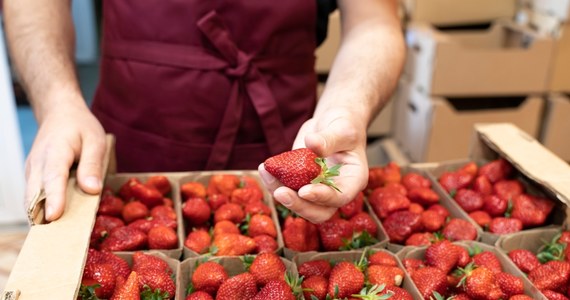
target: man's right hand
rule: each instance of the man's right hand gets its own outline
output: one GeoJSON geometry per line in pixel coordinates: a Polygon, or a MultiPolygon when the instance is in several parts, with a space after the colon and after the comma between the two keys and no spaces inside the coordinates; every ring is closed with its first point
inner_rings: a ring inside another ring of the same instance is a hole
{"type": "Polygon", "coordinates": [[[30,153],[26,161],[26,174],[27,184],[25,202],[28,207],[33,198],[43,187],[46,195],[45,216],[47,221],[54,221],[62,215],[65,206],[66,190],[70,167],[75,161],[79,160],[77,175],[79,185],[82,190],[91,194],[99,193],[102,188],[102,164],[106,147],[105,133],[101,125],[88,108],[83,101],[76,101],[77,105],[71,105],[54,109],[41,120],[39,129],[30,153]]]}

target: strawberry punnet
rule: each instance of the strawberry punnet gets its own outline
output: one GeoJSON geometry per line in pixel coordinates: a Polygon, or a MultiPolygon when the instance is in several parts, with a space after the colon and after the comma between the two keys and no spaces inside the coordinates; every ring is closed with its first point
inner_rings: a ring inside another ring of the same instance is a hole
{"type": "Polygon", "coordinates": [[[331,187],[340,192],[331,178],[339,175],[339,169],[342,165],[337,165],[329,169],[326,164],[325,159],[319,157],[311,150],[307,148],[302,148],[285,152],[269,158],[264,163],[265,169],[282,183],[293,190],[298,191],[302,186],[310,184],[322,183],[331,187]]]}

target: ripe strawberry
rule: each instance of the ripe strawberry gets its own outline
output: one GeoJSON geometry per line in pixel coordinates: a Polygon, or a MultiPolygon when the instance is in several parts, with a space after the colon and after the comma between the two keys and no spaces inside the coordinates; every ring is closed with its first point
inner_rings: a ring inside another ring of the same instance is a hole
{"type": "Polygon", "coordinates": [[[163,195],[159,191],[152,187],[146,186],[143,184],[135,184],[131,187],[131,191],[134,198],[138,200],[149,208],[149,209],[157,205],[163,204],[163,195]]]}
{"type": "Polygon", "coordinates": [[[277,254],[272,252],[268,253],[263,253],[258,255],[254,258],[248,258],[243,260],[246,264],[250,263],[249,268],[249,272],[253,275],[258,286],[261,287],[265,286],[268,282],[276,280],[284,281],[285,279],[286,266],[277,254]]]}
{"type": "Polygon", "coordinates": [[[230,197],[230,202],[238,204],[244,206],[251,203],[261,202],[263,199],[263,195],[262,191],[258,188],[250,187],[245,188],[240,188],[233,190],[233,191],[230,197]]]}
{"type": "Polygon", "coordinates": [[[438,181],[443,188],[449,193],[453,193],[460,189],[463,189],[469,187],[474,179],[474,176],[466,173],[458,172],[444,172],[440,177],[438,181]]]}
{"type": "Polygon", "coordinates": [[[287,217],[282,233],[285,246],[291,250],[303,252],[310,251],[317,251],[319,248],[319,239],[317,226],[300,217],[287,217]]]}
{"type": "Polygon", "coordinates": [[[352,225],[354,232],[361,232],[365,231],[367,232],[372,236],[376,236],[378,229],[378,227],[376,223],[372,217],[366,212],[359,212],[351,218],[350,218],[349,222],[353,224],[352,225]]]}
{"type": "Polygon", "coordinates": [[[182,184],[180,188],[182,196],[182,199],[185,200],[189,198],[206,198],[206,188],[202,183],[198,182],[188,182],[183,184],[182,184]]]}
{"type": "Polygon", "coordinates": [[[139,201],[132,201],[123,206],[124,207],[122,213],[123,220],[127,223],[130,223],[138,219],[143,219],[149,216],[149,210],[146,205],[145,205],[139,201]]]}
{"type": "Polygon", "coordinates": [[[221,206],[215,211],[214,216],[214,223],[224,220],[228,220],[235,223],[239,223],[245,218],[245,214],[243,210],[240,205],[233,203],[228,203],[221,206]]]}
{"type": "Polygon", "coordinates": [[[517,295],[510,297],[509,300],[533,300],[533,298],[527,295],[517,295]]]}
{"type": "Polygon", "coordinates": [[[397,211],[403,210],[407,210],[411,203],[409,199],[405,196],[398,193],[390,192],[386,193],[383,189],[385,188],[378,188],[373,190],[371,195],[369,197],[369,201],[377,215],[380,219],[384,219],[393,213],[397,211]]]}
{"type": "Polygon", "coordinates": [[[568,300],[568,298],[564,295],[551,290],[542,290],[541,293],[549,300],[568,300]]]}
{"type": "Polygon", "coordinates": [[[129,178],[127,182],[126,182],[120,187],[119,191],[119,195],[123,200],[128,201],[132,199],[134,196],[131,187],[137,184],[141,184],[140,180],[136,178],[129,178]]]}
{"type": "Polygon", "coordinates": [[[171,275],[173,271],[170,267],[167,262],[158,257],[152,255],[146,254],[140,251],[138,251],[133,254],[133,264],[132,269],[139,274],[143,272],[147,269],[155,269],[161,272],[171,275]]]}
{"type": "Polygon", "coordinates": [[[167,218],[172,220],[176,220],[177,219],[176,214],[173,207],[168,206],[164,205],[154,206],[150,211],[150,216],[154,218],[158,218],[162,217],[167,218]]]}
{"type": "Polygon", "coordinates": [[[339,175],[340,164],[329,169],[324,159],[318,157],[312,150],[305,148],[285,152],[267,159],[264,163],[265,169],[284,185],[296,191],[298,191],[302,186],[310,184],[323,183],[337,190],[338,189],[331,178],[339,175]]]}
{"type": "Polygon", "coordinates": [[[439,201],[439,195],[431,189],[429,188],[414,188],[416,189],[409,190],[407,194],[407,196],[412,202],[421,204],[425,206],[428,206],[433,204],[437,204],[439,201]]]}
{"type": "Polygon", "coordinates": [[[478,176],[473,183],[472,189],[476,192],[484,196],[491,195],[493,192],[493,186],[485,176],[478,176]]]}
{"type": "Polygon", "coordinates": [[[431,183],[428,179],[423,176],[419,174],[414,172],[410,172],[403,176],[401,182],[403,185],[407,190],[411,190],[417,188],[431,188],[431,183]]]}
{"type": "Polygon", "coordinates": [[[144,232],[126,226],[114,229],[109,235],[101,244],[101,250],[116,251],[131,251],[143,249],[147,246],[147,236],[144,232]]]}
{"type": "Polygon", "coordinates": [[[363,192],[359,192],[355,198],[343,206],[339,208],[340,213],[345,219],[349,219],[351,218],[358,213],[363,211],[364,201],[364,196],[363,192]]]}
{"type": "Polygon", "coordinates": [[[203,291],[213,296],[215,295],[222,283],[228,279],[229,277],[223,266],[216,262],[212,261],[208,261],[198,265],[194,271],[191,276],[191,280],[194,290],[199,291],[203,291]]]}
{"type": "Polygon", "coordinates": [[[425,211],[425,210],[422,205],[421,205],[417,203],[411,203],[408,209],[408,211],[418,214],[420,214],[425,211]]]}
{"type": "Polygon", "coordinates": [[[433,210],[427,210],[423,212],[422,213],[420,219],[423,227],[425,231],[434,232],[440,230],[443,226],[445,222],[445,218],[437,212],[433,210]]]}
{"type": "Polygon", "coordinates": [[[474,225],[465,220],[459,219],[451,219],[444,227],[442,233],[445,238],[452,241],[465,240],[475,240],[477,237],[477,230],[474,225]]]}
{"type": "Polygon", "coordinates": [[[397,211],[384,220],[382,224],[385,230],[389,237],[391,242],[396,243],[402,243],[412,234],[421,230],[421,226],[420,215],[407,211],[397,211]]]}
{"type": "Polygon", "coordinates": [[[96,218],[92,233],[91,234],[91,238],[90,243],[91,247],[95,248],[99,247],[101,242],[106,238],[111,231],[117,228],[125,226],[124,222],[120,219],[115,217],[104,215],[100,215],[96,217],[96,218]]]}
{"type": "Polygon", "coordinates": [[[173,299],[175,295],[176,289],[176,285],[172,277],[168,274],[159,270],[146,268],[138,272],[139,282],[139,286],[141,290],[144,290],[147,285],[150,289],[151,293],[155,292],[160,289],[160,293],[168,293],[166,299],[173,299]]]}
{"type": "Polygon", "coordinates": [[[176,231],[169,227],[163,226],[158,226],[149,230],[148,235],[148,243],[149,249],[174,249],[178,247],[178,237],[176,231]]]}
{"type": "Polygon", "coordinates": [[[216,250],[215,255],[220,256],[237,256],[251,253],[255,250],[256,246],[255,242],[252,238],[239,234],[221,234],[215,236],[212,245],[216,247],[217,251],[216,250]]]}
{"type": "Polygon", "coordinates": [[[518,294],[524,294],[524,285],[522,279],[514,275],[503,272],[494,275],[497,283],[499,287],[503,293],[505,299],[518,294]]]}
{"type": "Polygon", "coordinates": [[[479,170],[478,175],[487,177],[490,182],[494,183],[501,180],[506,178],[511,175],[513,169],[511,165],[506,160],[502,159],[498,159],[488,163],[482,166],[479,170]]]}
{"type": "Polygon", "coordinates": [[[454,244],[447,240],[443,240],[435,243],[426,248],[425,255],[425,263],[429,266],[437,268],[441,270],[446,274],[456,267],[459,259],[459,253],[456,249],[454,244]]]}
{"type": "Polygon", "coordinates": [[[267,283],[257,294],[252,300],[263,300],[267,299],[278,300],[297,300],[289,284],[283,280],[272,280],[267,283]]]}
{"type": "Polygon", "coordinates": [[[404,271],[398,267],[390,266],[372,265],[368,267],[367,274],[368,281],[373,285],[377,284],[379,285],[383,284],[386,286],[401,286],[404,276],[404,271]]]}
{"type": "Polygon", "coordinates": [[[185,300],[214,300],[214,298],[209,294],[205,292],[201,291],[196,291],[186,296],[185,300]]]}
{"type": "Polygon", "coordinates": [[[233,191],[239,187],[240,181],[239,177],[235,175],[231,174],[216,174],[211,176],[207,186],[207,195],[210,196],[214,194],[222,194],[230,197],[233,191]]]}
{"type": "Polygon", "coordinates": [[[208,203],[212,211],[216,211],[218,208],[227,203],[229,203],[229,197],[222,194],[213,194],[208,197],[208,203]]]}
{"type": "Polygon", "coordinates": [[[450,214],[448,210],[443,206],[439,204],[434,204],[429,207],[428,210],[433,210],[437,212],[441,215],[446,219],[450,214]]]}
{"type": "MultiPolygon", "coordinates": [[[[130,273],[130,274],[125,282],[119,286],[118,284],[110,300],[139,300],[140,298],[139,278],[137,273],[134,271],[130,273]]],[[[120,278],[122,277],[117,277],[120,278]]]]}
{"type": "Polygon", "coordinates": [[[476,163],[472,162],[468,162],[459,169],[458,172],[461,172],[466,173],[472,176],[473,176],[477,175],[478,171],[478,167],[476,163]]]}
{"type": "Polygon", "coordinates": [[[260,235],[258,235],[254,237],[253,238],[256,244],[255,254],[256,253],[260,254],[262,253],[269,252],[273,252],[277,250],[278,249],[278,245],[276,240],[272,237],[264,234],[260,235]]]}
{"type": "Polygon", "coordinates": [[[347,243],[345,242],[351,240],[353,233],[353,228],[352,223],[346,220],[342,219],[335,219],[324,222],[318,225],[319,234],[323,248],[327,251],[337,251],[347,243]]]}
{"type": "Polygon", "coordinates": [[[368,183],[366,189],[368,190],[372,190],[379,187],[392,183],[400,183],[401,179],[401,175],[400,168],[396,163],[390,161],[386,166],[382,167],[377,167],[369,168],[369,176],[368,183]]]}
{"type": "Polygon", "coordinates": [[[525,194],[521,194],[513,199],[512,203],[513,205],[511,216],[518,219],[522,222],[524,227],[529,227],[536,226],[544,224],[545,220],[552,209],[554,205],[548,200],[538,200],[538,198],[525,194]]]}
{"type": "Polygon", "coordinates": [[[248,232],[250,237],[254,237],[260,235],[268,235],[276,239],[277,233],[275,225],[273,221],[270,216],[258,214],[252,216],[249,222],[248,232]]]}
{"type": "Polygon", "coordinates": [[[455,195],[454,199],[459,206],[469,213],[474,211],[479,210],[483,207],[484,204],[483,197],[475,191],[467,189],[459,189],[455,195]]]}
{"type": "Polygon", "coordinates": [[[408,246],[427,246],[431,245],[435,238],[433,234],[429,232],[425,232],[421,233],[415,233],[411,235],[407,240],[406,238],[405,245],[408,246]]]}
{"type": "Polygon", "coordinates": [[[523,226],[522,222],[518,219],[514,218],[509,218],[497,217],[499,218],[494,218],[491,222],[489,226],[489,232],[497,234],[505,234],[514,233],[522,230],[523,226]]]}
{"type": "Polygon", "coordinates": [[[247,216],[248,213],[249,215],[262,214],[269,216],[271,216],[271,211],[269,207],[261,201],[257,201],[246,205],[244,208],[244,212],[247,216]]]}
{"type": "Polygon", "coordinates": [[[474,211],[470,213],[469,212],[469,217],[476,223],[480,226],[484,228],[488,227],[493,219],[491,217],[487,212],[479,210],[478,211],[474,211]]]}
{"type": "Polygon", "coordinates": [[[570,243],[570,231],[562,231],[560,236],[558,240],[558,243],[563,243],[567,244],[570,243]]]}
{"type": "Polygon", "coordinates": [[[307,278],[303,281],[301,286],[304,292],[304,299],[312,299],[325,300],[327,295],[328,281],[325,277],[316,275],[318,276],[305,277],[307,278]]]}
{"type": "Polygon", "coordinates": [[[455,248],[458,253],[458,257],[457,266],[461,268],[463,268],[467,265],[472,262],[472,259],[467,249],[460,246],[454,244],[455,248]]]}
{"type": "Polygon", "coordinates": [[[92,286],[98,283],[99,287],[93,289],[98,298],[106,299],[110,298],[115,288],[115,282],[116,276],[113,267],[109,264],[102,263],[100,264],[90,264],[86,265],[83,272],[82,281],[82,285],[81,294],[86,300],[89,295],[86,292],[84,287],[92,286]]]}
{"type": "Polygon", "coordinates": [[[502,266],[499,260],[496,255],[492,252],[488,251],[483,251],[473,256],[472,259],[474,263],[477,267],[485,267],[494,273],[495,275],[502,272],[502,266]]]}
{"type": "Polygon", "coordinates": [[[493,187],[494,194],[504,199],[508,200],[512,199],[521,194],[524,193],[525,187],[517,180],[502,180],[495,183],[493,187]]]}
{"type": "Polygon", "coordinates": [[[493,272],[485,267],[481,267],[473,269],[473,265],[466,267],[465,272],[465,281],[463,287],[467,295],[473,298],[478,299],[490,299],[497,300],[501,299],[502,295],[502,291],[501,290],[495,281],[495,276],[493,272]]]}
{"type": "Polygon", "coordinates": [[[149,178],[145,183],[145,185],[152,187],[160,192],[163,196],[168,194],[171,190],[171,185],[167,177],[165,176],[160,175],[150,176],[149,178]]]}
{"type": "Polygon", "coordinates": [[[537,267],[540,266],[540,262],[534,253],[528,250],[522,249],[516,249],[518,250],[513,250],[508,253],[509,257],[518,268],[525,273],[528,273],[533,270],[537,267]]]}
{"type": "Polygon", "coordinates": [[[377,265],[392,266],[396,266],[398,265],[396,260],[393,255],[387,252],[383,251],[378,251],[370,255],[368,259],[369,265],[377,265]]]}
{"type": "Polygon", "coordinates": [[[232,277],[223,282],[218,290],[216,296],[216,300],[235,300],[252,299],[257,293],[257,288],[256,284],[255,279],[249,272],[246,272],[232,277]]]}
{"type": "Polygon", "coordinates": [[[236,224],[232,222],[227,220],[222,220],[224,221],[217,222],[214,227],[213,235],[215,236],[220,234],[229,233],[234,233],[238,234],[241,232],[236,224]]]}
{"type": "MultiPolygon", "coordinates": [[[[395,300],[413,300],[413,298],[411,294],[406,290],[402,288],[394,286],[387,286],[384,291],[390,293],[392,293],[392,296],[388,299],[395,300]]],[[[453,298],[456,299],[458,298],[453,298]]]]}
{"type": "Polygon", "coordinates": [[[106,194],[102,196],[97,213],[99,215],[105,215],[117,217],[121,217],[122,212],[124,204],[122,199],[111,194],[106,194]]]}
{"type": "Polygon", "coordinates": [[[319,260],[315,260],[302,263],[298,268],[298,272],[300,277],[309,278],[315,276],[321,276],[328,280],[332,269],[330,262],[326,260],[322,259],[317,259],[319,260]]]}
{"type": "Polygon", "coordinates": [[[343,261],[336,264],[331,271],[328,288],[328,295],[335,298],[342,298],[349,297],[353,294],[358,294],[365,282],[364,274],[362,272],[360,268],[360,263],[358,266],[353,263],[343,261]]]}
{"type": "Polygon", "coordinates": [[[407,258],[402,260],[402,263],[404,267],[410,274],[419,269],[425,267],[424,262],[421,260],[419,259],[407,258]]]}
{"type": "Polygon", "coordinates": [[[106,251],[98,252],[98,256],[101,263],[108,264],[113,268],[113,271],[116,276],[120,276],[124,278],[128,277],[131,271],[129,264],[123,259],[110,252],[106,251]]]}
{"type": "Polygon", "coordinates": [[[540,290],[548,289],[551,290],[558,290],[565,287],[567,283],[570,276],[570,264],[566,262],[558,261],[550,261],[546,263],[533,269],[528,275],[528,279],[540,290]]]}
{"type": "Polygon", "coordinates": [[[495,195],[488,195],[483,197],[484,204],[483,209],[487,212],[493,217],[503,216],[507,210],[508,206],[508,202],[507,200],[495,195]]]}
{"type": "Polygon", "coordinates": [[[423,267],[425,268],[420,268],[411,273],[411,279],[412,279],[423,298],[424,299],[430,299],[434,292],[445,295],[447,290],[447,277],[445,272],[437,268],[431,267],[423,267]]]}
{"type": "Polygon", "coordinates": [[[187,198],[189,199],[182,204],[182,213],[184,217],[191,225],[196,226],[200,226],[206,223],[210,218],[211,212],[210,207],[206,201],[202,198],[187,198]]]}
{"type": "Polygon", "coordinates": [[[240,177],[240,181],[238,185],[239,187],[244,188],[255,188],[261,191],[262,191],[262,187],[261,189],[260,184],[256,178],[251,176],[245,175],[244,175],[240,177]]]}
{"type": "Polygon", "coordinates": [[[174,203],[172,199],[167,197],[163,197],[163,204],[161,205],[167,206],[173,208],[174,208],[174,203]]]}
{"type": "Polygon", "coordinates": [[[548,216],[553,209],[555,205],[553,201],[547,198],[540,197],[536,196],[531,196],[532,199],[537,208],[545,215],[548,216]]]}
{"type": "Polygon", "coordinates": [[[383,187],[385,191],[389,193],[393,192],[398,193],[402,195],[407,196],[407,190],[402,184],[395,182],[391,182],[393,183],[388,183],[383,187]]]}

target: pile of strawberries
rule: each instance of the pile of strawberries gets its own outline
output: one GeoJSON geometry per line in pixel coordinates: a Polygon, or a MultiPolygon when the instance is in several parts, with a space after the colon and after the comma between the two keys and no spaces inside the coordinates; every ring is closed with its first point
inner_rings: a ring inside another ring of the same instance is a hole
{"type": "Polygon", "coordinates": [[[512,165],[504,159],[498,159],[485,164],[479,168],[474,162],[469,162],[456,171],[443,173],[439,178],[439,183],[453,198],[460,207],[467,212],[472,219],[484,229],[495,234],[505,234],[517,232],[523,229],[544,225],[554,206],[554,202],[546,198],[525,194],[525,187],[519,180],[512,178],[514,174],[512,165]]]}
{"type": "Polygon", "coordinates": [[[449,211],[443,206],[439,204],[441,197],[432,189],[431,181],[420,174],[412,172],[402,175],[400,168],[397,164],[392,162],[383,167],[369,168],[369,180],[367,188],[368,200],[377,216],[382,220],[382,224],[392,243],[414,246],[430,245],[434,241],[443,238],[451,240],[475,240],[477,236],[477,230],[471,223],[465,220],[450,217],[449,211]]]}
{"type": "Polygon", "coordinates": [[[333,251],[357,249],[372,245],[378,243],[377,237],[379,232],[377,222],[365,209],[363,193],[359,193],[356,198],[338,209],[336,213],[328,220],[320,224],[315,225],[301,217],[297,217],[290,211],[280,204],[276,204],[282,220],[282,233],[285,247],[291,250],[300,252],[313,251],[333,251]]]}
{"type": "Polygon", "coordinates": [[[176,291],[176,286],[173,271],[168,264],[161,258],[139,252],[135,252],[132,257],[132,269],[126,261],[110,252],[90,249],[87,258],[82,278],[80,292],[78,298],[83,300],[96,299],[109,299],[113,300],[132,299],[140,299],[144,300],[159,299],[174,299],[176,291]]]}
{"type": "Polygon", "coordinates": [[[409,292],[399,287],[402,283],[406,272],[399,268],[397,262],[393,255],[383,251],[379,251],[369,256],[367,260],[365,252],[358,262],[341,261],[334,264],[327,260],[319,259],[308,261],[301,264],[298,267],[299,276],[303,278],[302,286],[305,299],[321,300],[330,299],[343,299],[352,297],[356,298],[371,299],[384,299],[389,297],[391,299],[413,299],[409,292]],[[368,294],[368,298],[362,297],[368,294]]]}
{"type": "Polygon", "coordinates": [[[243,257],[246,272],[230,277],[222,265],[215,261],[211,260],[199,264],[191,275],[191,281],[187,289],[188,293],[186,300],[205,300],[212,299],[221,300],[246,299],[263,300],[267,299],[284,300],[295,300],[300,293],[298,278],[294,278],[287,273],[286,266],[277,254],[270,252],[265,252],[254,257],[248,256],[243,257]]]}
{"type": "Polygon", "coordinates": [[[145,183],[136,178],[131,178],[121,186],[117,194],[107,187],[103,192],[91,237],[90,248],[112,251],[131,251],[149,249],[173,249],[178,248],[179,244],[177,232],[177,215],[174,209],[173,201],[167,197],[171,190],[171,186],[166,176],[151,176],[145,183]]]}
{"type": "Polygon", "coordinates": [[[485,300],[516,299],[520,300],[533,298],[524,295],[524,283],[522,279],[509,273],[503,272],[503,268],[499,259],[493,252],[480,250],[475,247],[469,250],[459,245],[444,240],[436,243],[426,248],[423,260],[414,258],[407,258],[402,261],[419,291],[425,299],[445,299],[442,297],[453,296],[455,300],[464,299],[480,299],[485,300]]]}
{"type": "Polygon", "coordinates": [[[181,193],[183,201],[182,208],[182,214],[186,223],[187,235],[184,245],[191,250],[198,254],[210,253],[221,256],[233,255],[237,256],[246,254],[272,252],[278,249],[277,239],[277,228],[272,218],[270,208],[263,202],[264,198],[263,193],[256,179],[247,175],[240,176],[229,174],[214,174],[210,178],[207,186],[197,181],[185,182],[181,187],[181,193]]]}
{"type": "Polygon", "coordinates": [[[545,244],[536,254],[526,249],[521,249],[513,250],[508,252],[509,257],[519,269],[528,275],[528,279],[549,299],[555,300],[562,299],[569,299],[570,295],[570,247],[567,246],[570,241],[570,231],[565,231],[560,234],[555,236],[551,242],[545,244]]]}

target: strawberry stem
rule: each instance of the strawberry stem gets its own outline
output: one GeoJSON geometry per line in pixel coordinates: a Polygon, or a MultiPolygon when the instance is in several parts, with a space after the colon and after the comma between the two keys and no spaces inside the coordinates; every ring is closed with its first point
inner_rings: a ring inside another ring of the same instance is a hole
{"type": "Polygon", "coordinates": [[[335,165],[331,168],[328,167],[324,158],[317,157],[314,161],[321,167],[321,171],[320,175],[315,178],[311,181],[312,184],[316,184],[321,183],[329,186],[337,191],[343,193],[336,185],[332,179],[332,177],[339,176],[340,172],[339,170],[342,164],[335,165]]]}

